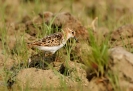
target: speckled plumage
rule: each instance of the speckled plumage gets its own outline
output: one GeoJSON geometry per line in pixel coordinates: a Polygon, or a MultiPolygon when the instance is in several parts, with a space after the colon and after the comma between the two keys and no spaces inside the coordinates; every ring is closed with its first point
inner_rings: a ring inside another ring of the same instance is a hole
{"type": "Polygon", "coordinates": [[[61,44],[63,40],[63,37],[61,32],[57,32],[59,33],[55,33],[46,37],[45,37],[42,39],[38,41],[33,42],[32,44],[38,46],[49,46],[47,47],[57,46],[61,44]]]}
{"type": "Polygon", "coordinates": [[[57,50],[64,46],[69,38],[75,37],[75,32],[72,30],[68,28],[67,28],[61,32],[59,32],[49,35],[45,37],[40,40],[30,43],[30,45],[36,47],[40,50],[48,51],[54,54],[57,50]]]}

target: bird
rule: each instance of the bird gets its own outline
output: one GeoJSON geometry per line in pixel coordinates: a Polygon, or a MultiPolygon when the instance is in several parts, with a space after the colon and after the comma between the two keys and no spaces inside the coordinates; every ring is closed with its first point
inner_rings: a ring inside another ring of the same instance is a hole
{"type": "Polygon", "coordinates": [[[64,46],[70,38],[74,38],[77,42],[78,41],[75,36],[75,31],[74,31],[71,29],[67,27],[68,28],[66,28],[60,32],[57,32],[49,35],[43,38],[38,40],[31,43],[28,43],[29,46],[38,48],[40,50],[52,53],[53,54],[58,50],[64,46]]]}

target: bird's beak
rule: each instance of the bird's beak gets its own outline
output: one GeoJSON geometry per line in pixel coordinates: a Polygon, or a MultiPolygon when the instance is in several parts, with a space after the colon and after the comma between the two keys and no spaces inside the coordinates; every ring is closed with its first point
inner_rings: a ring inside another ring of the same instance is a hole
{"type": "Polygon", "coordinates": [[[79,43],[78,39],[75,37],[74,38],[76,41],[76,43],[79,43]]]}

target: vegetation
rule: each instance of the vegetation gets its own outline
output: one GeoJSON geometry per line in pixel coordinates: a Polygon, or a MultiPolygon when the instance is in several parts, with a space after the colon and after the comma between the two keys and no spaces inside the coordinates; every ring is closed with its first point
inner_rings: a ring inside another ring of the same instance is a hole
{"type": "MultiPolygon", "coordinates": [[[[100,77],[105,76],[106,70],[107,68],[108,70],[109,60],[108,49],[112,47],[112,46],[109,41],[110,41],[110,36],[107,36],[103,41],[102,37],[100,40],[96,38],[92,28],[88,28],[88,27],[94,19],[95,17],[99,17],[98,18],[96,25],[95,24],[96,30],[94,31],[99,31],[99,28],[106,28],[110,31],[109,32],[124,24],[133,22],[132,17],[129,13],[127,13],[117,14],[120,12],[115,10],[117,9],[112,10],[112,8],[108,2],[110,1],[105,0],[99,1],[99,4],[96,4],[96,2],[89,6],[81,0],[28,0],[14,0],[14,2],[10,0],[4,0],[6,1],[1,0],[0,3],[0,49],[0,53],[5,56],[3,57],[4,63],[2,67],[1,69],[0,67],[0,78],[4,82],[3,86],[0,86],[0,90],[2,89],[7,90],[7,83],[9,80],[15,80],[14,77],[20,70],[24,68],[28,68],[27,63],[27,61],[31,55],[31,51],[27,51],[29,50],[27,46],[27,36],[26,29],[23,29],[22,25],[20,24],[19,29],[19,30],[15,30],[16,26],[12,24],[18,24],[22,21],[24,16],[28,15],[30,19],[34,19],[32,18],[36,16],[41,12],[48,11],[54,12],[55,13],[68,11],[78,19],[80,20],[83,25],[83,26],[87,26],[87,28],[89,35],[89,43],[87,40],[86,44],[90,47],[91,51],[83,52],[82,53],[80,57],[84,60],[83,63],[96,74],[96,76],[100,78],[100,77]],[[15,65],[15,70],[10,70],[8,69],[6,63],[10,64],[8,60],[12,59],[16,61],[15,65]],[[14,42],[12,38],[14,38],[15,42],[14,47],[11,46],[14,42]],[[100,1],[102,4],[102,2],[106,5],[100,5],[100,1]],[[81,1],[83,5],[77,6],[79,5],[81,1]],[[22,67],[21,63],[25,64],[22,67]],[[82,8],[79,7],[82,6],[82,8]],[[10,27],[7,26],[9,25],[10,27]]],[[[38,28],[35,29],[39,32],[38,33],[36,37],[37,39],[41,38],[46,35],[53,33],[53,31],[52,24],[55,18],[53,18],[49,25],[43,24],[41,28],[41,29],[44,32],[40,32],[38,28]]],[[[121,90],[119,87],[119,83],[118,81],[117,74],[113,74],[112,72],[107,72],[108,78],[112,85],[115,91],[121,90]]],[[[69,62],[71,59],[71,54],[73,49],[76,45],[75,41],[71,40],[70,40],[68,44],[65,47],[66,55],[65,62],[69,62]]],[[[59,75],[62,80],[60,82],[63,88],[63,90],[61,87],[60,91],[69,91],[64,81],[64,78],[58,74],[58,71],[52,67],[47,62],[46,64],[58,75],[59,75]]],[[[67,68],[64,73],[65,75],[69,74],[70,71],[71,73],[71,69],[69,69],[69,63],[67,67],[67,68]]],[[[76,53],[72,54],[74,55],[73,60],[79,60],[77,57],[76,53]]],[[[64,51],[65,50],[62,50],[57,53],[59,57],[64,51]]],[[[125,46],[128,50],[132,52],[132,48],[129,46],[127,47],[125,46]]],[[[47,91],[55,91],[51,86],[47,91]]],[[[111,2],[119,5],[119,2],[116,2],[116,0],[114,0],[111,2]]],[[[24,91],[31,91],[31,89],[27,87],[24,91]]],[[[35,54],[39,52],[39,50],[35,50],[35,54]]],[[[80,78],[76,77],[79,82],[80,85],[80,78]]],[[[19,90],[23,91],[20,86],[19,90]]],[[[82,91],[83,90],[81,86],[80,91],[82,91]]],[[[56,31],[58,31],[58,28],[56,28],[56,31]]],[[[86,0],[87,4],[89,2],[86,0]]],[[[94,0],[89,0],[92,1],[94,0]]],[[[44,91],[46,90],[45,88],[44,91]]]]}

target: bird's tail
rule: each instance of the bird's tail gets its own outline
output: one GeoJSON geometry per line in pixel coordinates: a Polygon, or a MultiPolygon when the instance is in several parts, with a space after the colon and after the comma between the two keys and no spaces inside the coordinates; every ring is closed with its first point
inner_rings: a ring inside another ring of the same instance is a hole
{"type": "Polygon", "coordinates": [[[37,47],[37,46],[36,42],[29,42],[31,43],[27,43],[27,47],[31,49],[33,49],[37,47]]]}

